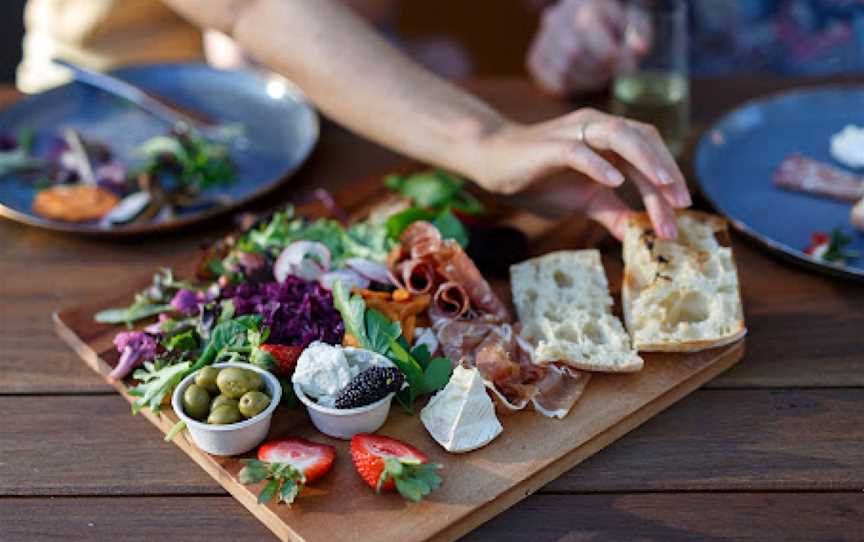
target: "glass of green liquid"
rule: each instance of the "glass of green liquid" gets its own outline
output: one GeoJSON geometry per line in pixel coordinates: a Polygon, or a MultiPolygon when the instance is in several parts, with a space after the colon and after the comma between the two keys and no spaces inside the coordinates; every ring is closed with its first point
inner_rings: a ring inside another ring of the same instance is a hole
{"type": "Polygon", "coordinates": [[[687,0],[630,0],[627,5],[625,27],[621,52],[612,89],[612,110],[615,114],[654,125],[660,132],[671,152],[679,157],[685,147],[689,126],[688,30],[687,25],[687,0]]]}

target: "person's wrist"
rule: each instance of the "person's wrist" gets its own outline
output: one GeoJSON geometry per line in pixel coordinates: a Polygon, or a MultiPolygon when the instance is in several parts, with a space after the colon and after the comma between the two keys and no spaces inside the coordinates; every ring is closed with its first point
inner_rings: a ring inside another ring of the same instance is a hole
{"type": "Polygon", "coordinates": [[[520,125],[500,116],[494,123],[485,123],[481,126],[476,126],[462,134],[463,138],[458,147],[465,164],[462,173],[485,190],[492,192],[498,192],[496,169],[501,155],[500,150],[512,133],[519,129],[520,125]]]}

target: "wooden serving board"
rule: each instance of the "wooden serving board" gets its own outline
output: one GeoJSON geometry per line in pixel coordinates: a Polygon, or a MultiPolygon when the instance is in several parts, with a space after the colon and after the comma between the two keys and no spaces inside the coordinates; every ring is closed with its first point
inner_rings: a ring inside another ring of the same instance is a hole
{"type": "MultiPolygon", "coordinates": [[[[258,505],[256,499],[261,486],[243,486],[235,479],[242,466],[238,458],[212,457],[196,448],[185,432],[173,441],[282,540],[311,541],[400,541],[455,540],[508,508],[737,363],[744,354],[744,341],[725,347],[693,354],[648,354],[643,372],[625,375],[594,374],[582,398],[564,420],[548,419],[530,410],[500,418],[505,431],[487,447],[467,454],[447,454],[427,433],[417,416],[408,416],[395,402],[388,421],[379,432],[409,442],[426,452],[432,461],[443,465],[443,485],[422,503],[411,503],[394,494],[377,495],[354,473],[347,442],[324,437],[313,428],[305,410],[277,409],[269,437],[300,436],[336,446],[338,459],[332,472],[306,490],[292,507],[274,504],[258,505]]],[[[54,315],[57,332],[93,370],[105,378],[118,357],[111,344],[118,327],[95,324],[92,315],[104,308],[127,305],[135,292],[147,283],[146,279],[121,290],[102,302],[61,310],[54,315]]],[[[598,238],[579,218],[566,222],[537,219],[522,213],[504,213],[501,220],[518,225],[531,238],[533,254],[559,248],[584,248],[598,238]]],[[[162,431],[167,432],[178,419],[167,405],[160,414],[141,413],[162,431]]],[[[620,264],[614,256],[605,260],[613,291],[620,285],[620,264]]],[[[122,396],[131,401],[127,382],[114,384],[122,396]]],[[[494,284],[501,294],[509,294],[505,280],[494,284]]]]}

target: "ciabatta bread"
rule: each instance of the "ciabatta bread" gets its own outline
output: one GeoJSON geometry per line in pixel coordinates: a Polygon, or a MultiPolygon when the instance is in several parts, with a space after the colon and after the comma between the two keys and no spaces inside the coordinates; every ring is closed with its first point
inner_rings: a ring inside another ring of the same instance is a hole
{"type": "Polygon", "coordinates": [[[635,214],[629,218],[623,246],[625,267],[622,296],[626,324],[636,349],[642,351],[691,352],[724,345],[738,340],[746,334],[737,271],[729,241],[727,222],[718,216],[692,211],[682,211],[677,216],[678,236],[677,241],[664,241],[657,238],[647,214],[635,214]]]}
{"type": "Polygon", "coordinates": [[[630,339],[620,320],[612,314],[613,301],[609,293],[607,281],[598,250],[554,252],[511,266],[511,290],[522,328],[522,336],[534,346],[533,361],[538,364],[561,363],[581,370],[607,372],[631,372],[643,368],[643,361],[632,347],[630,339]]]}

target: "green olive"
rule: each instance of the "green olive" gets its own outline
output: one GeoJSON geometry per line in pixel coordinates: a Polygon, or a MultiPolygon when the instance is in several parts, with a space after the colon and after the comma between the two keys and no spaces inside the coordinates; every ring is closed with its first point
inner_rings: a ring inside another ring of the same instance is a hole
{"type": "Polygon", "coordinates": [[[210,405],[210,410],[211,412],[221,406],[226,404],[231,406],[238,407],[238,400],[233,398],[228,397],[225,395],[217,395],[212,401],[210,405]]]}
{"type": "Polygon", "coordinates": [[[214,395],[219,394],[219,389],[216,383],[217,377],[220,371],[220,369],[210,366],[206,366],[197,373],[195,379],[195,383],[209,392],[214,395]]]}
{"type": "Polygon", "coordinates": [[[247,418],[251,418],[257,415],[266,409],[270,403],[270,397],[259,391],[249,391],[242,396],[239,401],[239,410],[241,414],[247,418]]]}
{"type": "Polygon", "coordinates": [[[248,391],[254,391],[253,382],[250,382],[247,371],[243,369],[234,367],[229,367],[220,371],[216,381],[221,393],[231,398],[238,399],[248,391]]]}
{"type": "Polygon", "coordinates": [[[264,389],[264,383],[262,378],[259,373],[250,369],[245,370],[247,377],[249,383],[250,391],[259,391],[264,389]]]}
{"type": "Polygon", "coordinates": [[[207,415],[209,411],[210,399],[208,392],[202,387],[195,384],[190,384],[184,392],[182,404],[185,413],[189,416],[195,419],[204,419],[207,415]]]}
{"type": "Polygon", "coordinates": [[[213,410],[207,419],[207,424],[222,425],[233,424],[243,419],[237,407],[232,405],[224,404],[213,410]]]}

